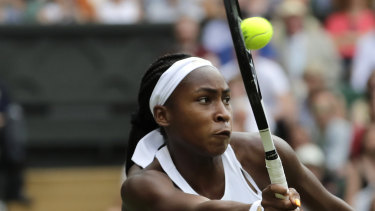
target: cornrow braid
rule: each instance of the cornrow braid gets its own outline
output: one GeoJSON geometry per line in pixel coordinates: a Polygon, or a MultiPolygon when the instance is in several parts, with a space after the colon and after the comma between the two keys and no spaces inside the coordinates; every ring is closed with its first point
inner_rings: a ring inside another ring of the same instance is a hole
{"type": "Polygon", "coordinates": [[[131,158],[134,152],[136,146],[140,139],[148,133],[153,130],[159,127],[159,126],[155,121],[149,107],[149,100],[156,84],[163,73],[171,66],[177,61],[190,57],[192,55],[184,54],[168,54],[161,57],[154,62],[150,66],[144,75],[141,81],[138,97],[138,111],[132,115],[131,121],[132,127],[129,135],[127,151],[126,158],[126,172],[128,172],[129,168],[134,164],[131,158]]]}

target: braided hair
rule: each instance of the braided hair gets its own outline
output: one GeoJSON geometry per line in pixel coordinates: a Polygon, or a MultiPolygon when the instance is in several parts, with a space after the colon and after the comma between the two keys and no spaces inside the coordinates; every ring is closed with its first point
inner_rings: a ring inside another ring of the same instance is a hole
{"type": "Polygon", "coordinates": [[[154,88],[159,79],[164,72],[177,61],[190,57],[192,55],[184,54],[169,54],[161,57],[151,64],[147,71],[144,75],[141,81],[138,97],[138,109],[136,113],[132,115],[131,122],[132,127],[129,135],[127,151],[126,160],[126,173],[129,169],[134,163],[131,159],[137,144],[142,137],[153,130],[159,127],[159,126],[155,121],[149,107],[149,101],[154,88]]]}

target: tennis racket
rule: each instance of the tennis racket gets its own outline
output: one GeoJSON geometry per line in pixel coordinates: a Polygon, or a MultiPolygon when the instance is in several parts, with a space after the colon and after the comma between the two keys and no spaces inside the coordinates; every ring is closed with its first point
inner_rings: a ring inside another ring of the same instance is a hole
{"type": "MultiPolygon", "coordinates": [[[[255,118],[259,131],[265,152],[265,161],[270,180],[272,184],[279,184],[288,189],[288,187],[282,163],[274,145],[264,109],[261,92],[259,86],[251,51],[246,49],[240,25],[242,20],[242,18],[239,5],[237,0],[224,0],[225,9],[229,25],[240,70],[244,84],[255,118]]],[[[280,198],[284,198],[286,197],[280,194],[276,194],[276,197],[280,198]]]]}

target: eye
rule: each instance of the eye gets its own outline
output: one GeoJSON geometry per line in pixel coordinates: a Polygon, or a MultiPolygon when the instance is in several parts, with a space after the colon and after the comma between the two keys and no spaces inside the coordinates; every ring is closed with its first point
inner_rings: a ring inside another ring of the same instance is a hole
{"type": "Polygon", "coordinates": [[[209,98],[207,97],[200,97],[198,100],[199,102],[203,104],[207,104],[209,102],[209,98]]]}
{"type": "Polygon", "coordinates": [[[229,104],[231,98],[229,97],[231,96],[226,96],[226,98],[225,96],[223,100],[224,104],[229,104]]]}

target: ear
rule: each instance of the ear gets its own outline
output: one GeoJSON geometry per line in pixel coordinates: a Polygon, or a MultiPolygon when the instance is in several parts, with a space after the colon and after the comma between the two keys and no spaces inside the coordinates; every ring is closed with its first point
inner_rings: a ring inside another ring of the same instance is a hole
{"type": "Polygon", "coordinates": [[[154,118],[157,124],[163,127],[165,127],[169,125],[169,117],[168,112],[166,107],[158,105],[154,107],[154,118]]]}

